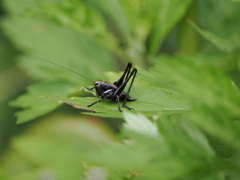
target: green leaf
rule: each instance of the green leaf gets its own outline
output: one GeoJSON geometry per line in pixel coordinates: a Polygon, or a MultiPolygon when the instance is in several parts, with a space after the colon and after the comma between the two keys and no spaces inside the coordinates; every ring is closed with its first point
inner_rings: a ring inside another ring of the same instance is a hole
{"type": "MultiPolygon", "coordinates": [[[[22,56],[20,66],[37,80],[54,82],[55,81],[63,80],[70,83],[76,90],[80,87],[88,85],[87,80],[81,77],[82,81],[72,76],[74,75],[59,68],[33,58],[35,56],[49,60],[80,73],[94,81],[96,78],[103,79],[102,73],[107,70],[114,70],[114,61],[109,53],[113,52],[116,53],[125,59],[125,55],[132,58],[132,54],[136,54],[135,58],[136,62],[140,59],[138,48],[139,40],[131,35],[129,19],[134,15],[126,10],[130,10],[127,2],[107,1],[103,4],[92,1],[81,3],[75,0],[59,2],[55,0],[34,2],[26,0],[21,3],[16,10],[16,0],[9,0],[6,5],[12,15],[4,19],[3,23],[3,27],[6,32],[20,50],[27,52],[31,56],[22,56]],[[117,35],[120,33],[127,44],[127,48],[120,47],[121,42],[113,40],[112,35],[108,41],[108,32],[117,35]],[[113,21],[119,31],[111,30],[113,21]],[[99,26],[96,34],[91,32],[99,26]],[[115,47],[116,51],[105,47],[115,47]],[[111,42],[107,45],[102,45],[106,42],[111,42]],[[104,19],[98,15],[102,14],[104,19]],[[105,22],[109,22],[108,27],[105,22]],[[79,8],[82,10],[80,14],[79,8]],[[88,9],[91,5],[91,10],[88,9]]],[[[146,114],[152,115],[152,111],[162,110],[163,109],[168,111],[185,109],[185,104],[182,105],[176,101],[176,107],[168,107],[168,104],[160,104],[154,100],[149,102],[147,110],[144,110],[146,114]],[[154,106],[158,103],[158,107],[154,106]]],[[[51,111],[58,105],[54,104],[42,107],[44,103],[40,103],[38,108],[43,110],[34,116],[29,112],[22,114],[18,112],[20,118],[17,122],[26,122],[32,118],[51,111]]],[[[151,1],[147,3],[148,13],[147,17],[154,18],[159,11],[157,7],[162,6],[164,2],[151,1]],[[154,13],[152,13],[151,9],[154,9],[154,13]]],[[[186,0],[177,6],[178,1],[165,4],[171,9],[173,5],[173,11],[183,14],[191,0],[186,0]]],[[[141,33],[139,30],[136,37],[141,37],[141,54],[145,48],[143,46],[148,36],[150,25],[141,33]]],[[[162,98],[164,93],[153,88],[151,93],[162,98]]],[[[144,7],[144,1],[141,5],[135,8],[136,12],[140,13],[144,7]]],[[[146,99],[142,98],[140,107],[135,107],[142,111],[146,99]]],[[[69,92],[62,92],[61,97],[65,98],[69,96],[69,92]]],[[[116,117],[111,114],[106,113],[105,117],[116,117]]],[[[141,24],[140,18],[135,25],[141,24]]],[[[177,22],[174,19],[170,26],[177,22]]],[[[47,88],[45,95],[49,97],[47,88]]],[[[161,14],[156,16],[161,19],[161,14]]],[[[146,92],[146,90],[143,86],[142,90],[146,92]]],[[[21,103],[18,103],[18,107],[21,107],[21,103]]],[[[172,93],[171,89],[166,91],[172,93]]],[[[149,20],[145,19],[145,23],[149,20]]],[[[163,27],[171,27],[167,25],[163,27]]],[[[118,114],[117,117],[122,117],[118,114]]],[[[178,92],[178,90],[172,90],[178,92]]]]}
{"type": "MultiPolygon", "coordinates": [[[[136,98],[137,100],[133,102],[128,102],[125,104],[135,110],[131,112],[140,112],[148,116],[152,116],[164,113],[168,114],[177,113],[192,109],[189,105],[190,101],[190,97],[185,93],[177,88],[172,87],[164,85],[160,80],[162,74],[158,72],[153,73],[140,69],[138,72],[137,76],[130,93],[131,98],[136,98]]],[[[121,118],[123,114],[119,112],[117,102],[113,102],[105,100],[90,107],[87,106],[100,99],[96,97],[77,97],[67,98],[54,96],[52,97],[48,97],[46,98],[56,99],[68,104],[76,108],[88,110],[95,112],[96,113],[83,113],[97,116],[121,118]]],[[[119,73],[112,73],[114,72],[108,74],[112,79],[116,77],[120,77],[119,73]]],[[[130,111],[122,107],[120,108],[124,111],[130,111]]]]}
{"type": "Polygon", "coordinates": [[[16,114],[18,118],[17,123],[24,123],[41,116],[52,111],[57,108],[60,104],[61,103],[56,102],[46,99],[39,97],[47,94],[50,95],[54,95],[58,94],[63,96],[67,96],[70,93],[76,92],[75,91],[74,87],[70,84],[66,82],[62,81],[63,82],[45,82],[34,84],[28,87],[28,93],[25,94],[20,96],[15,100],[10,103],[11,106],[16,107],[21,107],[25,109],[16,113],[16,114]]]}
{"type": "Polygon", "coordinates": [[[235,51],[236,47],[235,46],[231,41],[223,39],[224,38],[221,38],[214,34],[208,31],[200,29],[198,26],[191,21],[189,19],[188,23],[205,38],[214,45],[222,51],[227,53],[231,53],[235,51]]]}

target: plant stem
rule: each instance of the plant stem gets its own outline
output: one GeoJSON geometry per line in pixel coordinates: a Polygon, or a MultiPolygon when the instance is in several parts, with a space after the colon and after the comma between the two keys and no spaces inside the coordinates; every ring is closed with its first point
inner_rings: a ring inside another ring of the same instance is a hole
{"type": "Polygon", "coordinates": [[[194,0],[188,11],[182,21],[179,23],[178,28],[178,43],[179,51],[189,56],[193,56],[197,54],[199,51],[199,36],[196,30],[193,29],[187,22],[188,18],[189,19],[195,23],[197,24],[198,18],[197,19],[198,15],[197,2],[198,1],[194,0]]]}

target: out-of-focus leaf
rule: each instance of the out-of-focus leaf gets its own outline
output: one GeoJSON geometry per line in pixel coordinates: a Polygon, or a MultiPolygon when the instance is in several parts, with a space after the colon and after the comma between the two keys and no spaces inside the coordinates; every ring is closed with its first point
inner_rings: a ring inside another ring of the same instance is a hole
{"type": "MultiPolygon", "coordinates": [[[[240,48],[239,43],[235,42],[238,38],[240,29],[240,23],[237,23],[240,15],[239,6],[239,4],[235,2],[231,2],[227,0],[222,1],[218,1],[210,0],[208,1],[199,1],[198,6],[199,11],[197,12],[202,15],[200,15],[198,20],[199,24],[198,26],[203,30],[206,30],[210,32],[219,37],[229,41],[235,45],[238,50],[240,48]]],[[[208,40],[206,40],[201,41],[201,51],[203,52],[207,52],[213,54],[219,53],[219,51],[218,47],[211,43],[210,44],[208,40]]]]}
{"type": "Polygon", "coordinates": [[[229,0],[227,1],[239,2],[240,2],[240,0],[229,0]]]}
{"type": "Polygon", "coordinates": [[[87,179],[90,180],[107,180],[107,176],[106,173],[103,168],[99,167],[92,167],[92,169],[91,167],[87,173],[86,172],[87,176],[87,179]]]}
{"type": "Polygon", "coordinates": [[[191,26],[196,30],[205,38],[214,45],[218,48],[224,52],[229,53],[234,52],[236,48],[235,46],[231,41],[223,39],[212,33],[211,32],[200,29],[198,26],[191,21],[190,20],[188,21],[191,26]]]}
{"type": "Polygon", "coordinates": [[[151,6],[152,10],[152,28],[152,34],[150,35],[149,46],[149,54],[153,55],[157,53],[164,39],[169,32],[174,26],[177,22],[179,22],[186,12],[188,8],[191,4],[193,0],[175,0],[163,1],[159,1],[151,0],[153,1],[148,1],[148,5],[151,6]]]}
{"type": "Polygon", "coordinates": [[[103,72],[106,70],[113,69],[113,62],[110,55],[104,50],[89,39],[78,33],[68,29],[61,28],[46,22],[35,21],[27,18],[10,18],[4,21],[4,27],[8,32],[20,49],[28,49],[32,56],[22,56],[20,66],[37,79],[45,82],[38,85],[34,85],[35,92],[38,92],[34,94],[30,92],[22,97],[15,105],[19,107],[26,107],[25,103],[29,103],[27,107],[35,111],[28,110],[18,113],[18,122],[26,122],[49,112],[56,108],[59,104],[57,103],[47,103],[48,101],[35,97],[38,96],[48,95],[50,96],[58,94],[65,97],[70,94],[78,92],[79,88],[85,85],[93,84],[84,78],[53,65],[33,57],[36,56],[47,59],[79,73],[93,80],[97,77],[103,77],[103,72]],[[48,89],[51,83],[52,88],[48,89]],[[62,84],[58,82],[59,80],[63,83],[62,84]],[[52,51],[48,51],[50,47],[52,51]],[[106,64],[103,67],[102,64],[106,64]],[[36,103],[37,100],[40,103],[36,103]]]}
{"type": "Polygon", "coordinates": [[[126,123],[124,125],[124,129],[127,130],[128,130],[142,134],[143,134],[154,137],[154,138],[158,138],[160,137],[158,131],[157,125],[154,123],[148,120],[144,115],[140,114],[135,115],[131,113],[127,112],[124,112],[124,118],[126,121],[126,123]]]}
{"type": "Polygon", "coordinates": [[[75,92],[74,86],[73,86],[69,83],[63,81],[59,82],[55,81],[56,82],[44,82],[35,84],[28,87],[28,93],[25,94],[20,96],[15,100],[10,103],[11,106],[16,107],[21,107],[25,109],[16,113],[18,117],[17,123],[23,123],[31,120],[41,116],[49,112],[50,112],[59,106],[61,104],[58,102],[38,97],[41,96],[46,95],[46,93],[49,95],[54,95],[58,94],[62,96],[66,96],[71,93],[75,92]]]}
{"type": "Polygon", "coordinates": [[[91,120],[84,117],[79,118],[58,114],[57,116],[53,116],[30,128],[29,132],[17,137],[11,142],[10,149],[1,160],[1,175],[4,175],[4,180],[16,180],[47,179],[55,179],[64,180],[69,178],[72,179],[83,179],[85,176],[85,168],[83,162],[85,153],[92,149],[96,149],[96,142],[110,142],[113,134],[99,121],[92,119],[91,120]]]}
{"type": "MultiPolygon", "coordinates": [[[[152,138],[151,135],[135,131],[128,128],[128,143],[124,144],[116,143],[109,143],[99,148],[88,153],[86,158],[99,163],[104,164],[110,175],[116,171],[117,169],[119,173],[123,169],[129,169],[133,172],[131,175],[140,179],[171,179],[188,177],[188,179],[193,179],[197,177],[199,179],[216,179],[223,180],[219,174],[223,169],[227,169],[230,167],[216,158],[205,137],[197,127],[187,121],[178,119],[178,118],[168,116],[164,116],[157,120],[157,128],[163,139],[152,138]],[[196,173],[196,171],[201,171],[207,163],[208,169],[205,169],[204,173],[196,173]],[[212,172],[211,168],[214,168],[214,173],[212,172]],[[220,167],[219,163],[223,163],[220,167]],[[174,169],[174,171],[170,170],[174,169]]],[[[141,122],[151,121],[145,117],[132,114],[131,118],[137,119],[141,122]]],[[[123,127],[127,127],[127,125],[123,127]]]]}
{"type": "Polygon", "coordinates": [[[168,78],[167,81],[182,89],[184,89],[187,93],[192,99],[192,107],[200,106],[196,109],[190,112],[189,118],[194,121],[199,126],[209,133],[222,139],[231,144],[238,145],[235,144],[236,140],[240,135],[240,127],[236,125],[233,121],[234,117],[239,117],[240,115],[239,107],[240,107],[239,91],[234,85],[231,81],[221,70],[214,66],[210,64],[206,66],[204,65],[204,61],[197,60],[193,58],[190,59],[183,56],[179,56],[176,58],[174,60],[166,56],[162,56],[159,60],[161,60],[161,63],[155,62],[154,70],[163,69],[163,74],[168,78]],[[208,119],[208,122],[203,120],[208,119]]]}
{"type": "MultiPolygon", "coordinates": [[[[5,19],[3,24],[9,36],[13,38],[15,42],[21,49],[26,50],[32,55],[58,63],[63,66],[76,71],[90,78],[99,76],[103,71],[112,69],[113,65],[112,59],[108,52],[103,49],[85,36],[75,31],[63,27],[59,27],[50,23],[42,21],[36,21],[32,19],[28,18],[19,18],[14,18],[5,19]],[[100,64],[105,64],[105,66],[100,66],[100,64]],[[52,48],[50,52],[48,48],[52,48]],[[15,28],[17,25],[18,29],[15,28]]],[[[58,72],[63,70],[49,64],[41,62],[33,57],[28,57],[29,61],[22,66],[26,69],[32,74],[36,74],[34,72],[36,67],[31,64],[38,66],[42,63],[42,66],[51,70],[53,69],[58,72]]],[[[71,81],[71,79],[77,79],[68,76],[67,80],[71,81]]],[[[61,79],[65,73],[61,73],[61,79]]],[[[49,72],[48,76],[51,77],[51,72],[49,72]]],[[[57,75],[60,76],[60,73],[57,75]]],[[[76,84],[76,80],[74,81],[76,84]]]]}
{"type": "Polygon", "coordinates": [[[90,0],[85,2],[86,3],[91,6],[93,6],[94,9],[98,11],[104,16],[106,20],[109,24],[109,28],[113,28],[116,34],[117,33],[121,38],[125,38],[125,41],[127,41],[129,37],[128,37],[130,34],[130,30],[127,18],[125,15],[123,10],[119,1],[105,0],[104,0],[100,3],[96,0],[90,0]]]}

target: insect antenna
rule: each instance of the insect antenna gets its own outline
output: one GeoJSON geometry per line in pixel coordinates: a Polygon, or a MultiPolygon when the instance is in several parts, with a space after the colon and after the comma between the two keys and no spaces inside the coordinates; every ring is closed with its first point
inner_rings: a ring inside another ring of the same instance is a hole
{"type": "Polygon", "coordinates": [[[94,82],[81,74],[76,72],[72,70],[57,64],[47,60],[37,57],[34,58],[36,58],[49,63],[57,66],[69,71],[81,76],[86,79],[89,80],[89,81],[94,83],[94,82]]]}

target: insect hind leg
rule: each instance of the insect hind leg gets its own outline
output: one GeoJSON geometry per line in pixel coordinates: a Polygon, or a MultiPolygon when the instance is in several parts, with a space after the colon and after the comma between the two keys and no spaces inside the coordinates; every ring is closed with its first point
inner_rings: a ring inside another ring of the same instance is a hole
{"type": "Polygon", "coordinates": [[[136,101],[138,99],[128,99],[125,101],[136,101]]]}
{"type": "Polygon", "coordinates": [[[129,110],[134,110],[134,108],[129,108],[131,107],[126,106],[126,101],[134,101],[138,99],[130,99],[130,96],[127,94],[129,94],[132,87],[132,85],[136,76],[137,72],[137,70],[135,67],[132,71],[130,76],[129,79],[132,77],[132,80],[127,92],[123,102],[122,106],[128,109],[129,110]]]}
{"type": "Polygon", "coordinates": [[[125,102],[126,104],[126,101],[134,101],[138,99],[131,99],[129,95],[127,93],[123,92],[120,98],[120,101],[123,102],[122,106],[130,110],[134,108],[130,108],[123,103],[125,102]]]}
{"type": "Polygon", "coordinates": [[[123,107],[127,108],[129,110],[134,110],[134,108],[131,108],[127,106],[124,104],[123,103],[123,107]]]}

